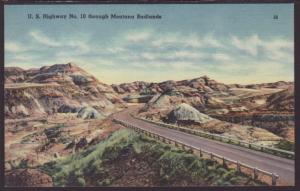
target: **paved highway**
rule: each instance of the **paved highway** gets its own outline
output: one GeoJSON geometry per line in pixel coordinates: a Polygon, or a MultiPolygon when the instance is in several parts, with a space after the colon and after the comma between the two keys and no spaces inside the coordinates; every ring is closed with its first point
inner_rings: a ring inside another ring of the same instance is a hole
{"type": "Polygon", "coordinates": [[[194,135],[185,133],[177,130],[166,128],[134,118],[129,113],[136,113],[136,108],[131,108],[123,111],[119,113],[114,114],[114,118],[125,121],[130,124],[140,128],[151,132],[156,133],[167,138],[175,139],[184,143],[188,145],[203,149],[210,152],[220,155],[232,160],[239,161],[243,163],[266,171],[275,173],[279,175],[279,183],[286,185],[295,185],[295,164],[294,160],[287,159],[257,151],[252,150],[245,148],[216,141],[204,138],[194,135]]]}

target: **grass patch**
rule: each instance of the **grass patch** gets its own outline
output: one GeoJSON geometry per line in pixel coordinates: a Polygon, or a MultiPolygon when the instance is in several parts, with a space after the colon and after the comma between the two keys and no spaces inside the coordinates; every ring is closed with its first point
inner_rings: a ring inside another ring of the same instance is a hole
{"type": "Polygon", "coordinates": [[[279,149],[290,151],[294,152],[295,150],[295,144],[292,142],[285,140],[280,140],[279,143],[278,143],[274,146],[279,149]]]}
{"type": "Polygon", "coordinates": [[[103,154],[107,155],[107,151],[112,149],[116,152],[111,152],[111,157],[108,158],[113,160],[114,155],[117,153],[116,150],[117,147],[125,147],[135,138],[131,132],[126,130],[122,130],[116,132],[111,136],[107,139],[94,146],[91,147],[83,151],[70,156],[62,160],[52,161],[54,162],[47,163],[39,168],[44,171],[53,177],[54,182],[55,186],[71,186],[78,185],[78,178],[83,178],[83,172],[90,168],[94,170],[96,174],[97,170],[100,172],[102,172],[101,165],[103,159],[103,154]],[[115,147],[112,146],[115,145],[115,147]]]}
{"type": "MultiPolygon", "coordinates": [[[[53,177],[55,186],[109,186],[123,177],[126,179],[126,168],[132,168],[132,164],[123,168],[122,163],[126,158],[130,157],[139,162],[143,162],[143,166],[149,167],[151,171],[155,173],[151,181],[155,183],[154,186],[169,186],[176,185],[184,181],[192,185],[251,185],[262,184],[259,182],[250,180],[249,177],[239,174],[234,170],[228,170],[221,165],[211,160],[205,159],[200,159],[194,155],[173,146],[168,145],[142,135],[140,135],[131,130],[126,129],[122,129],[113,133],[110,137],[96,145],[63,159],[47,163],[40,167],[40,169],[53,177]],[[112,167],[118,167],[119,164],[120,168],[116,173],[112,167]]],[[[137,180],[140,176],[136,175],[137,180]]]]}

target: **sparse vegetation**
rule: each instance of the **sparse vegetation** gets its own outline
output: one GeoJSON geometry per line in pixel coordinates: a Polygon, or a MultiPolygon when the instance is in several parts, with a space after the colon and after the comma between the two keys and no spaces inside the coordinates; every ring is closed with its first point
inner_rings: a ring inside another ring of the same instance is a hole
{"type": "Polygon", "coordinates": [[[280,149],[294,152],[295,148],[295,144],[292,142],[285,140],[280,140],[275,146],[275,147],[280,149]]]}
{"type": "Polygon", "coordinates": [[[98,186],[121,185],[130,185],[130,176],[141,177],[139,181],[143,181],[143,175],[148,178],[149,185],[156,186],[169,186],[176,185],[180,186],[187,185],[258,185],[263,184],[233,170],[229,170],[221,165],[213,161],[205,159],[200,159],[194,155],[182,150],[166,144],[161,143],[127,129],[122,129],[114,133],[107,139],[92,147],[61,160],[47,163],[39,168],[52,176],[56,186],[98,186]]]}
{"type": "MultiPolygon", "coordinates": [[[[5,67],[5,130],[5,173],[16,177],[16,172],[22,172],[26,169],[27,174],[21,173],[21,179],[27,182],[29,175],[42,175],[30,171],[37,167],[53,177],[54,186],[178,186],[239,185],[260,185],[261,183],[217,163],[211,160],[200,159],[192,154],[192,150],[186,151],[136,133],[127,129],[111,133],[123,127],[112,120],[120,117],[129,123],[129,116],[123,115],[130,112],[137,116],[157,121],[161,121],[185,127],[183,131],[189,133],[191,129],[227,136],[237,140],[230,140],[229,144],[242,145],[240,141],[258,143],[272,148],[271,149],[253,145],[251,149],[293,159],[294,153],[278,151],[274,147],[286,150],[294,151],[294,82],[281,82],[245,85],[237,84],[224,84],[205,76],[187,80],[183,79],[179,81],[171,80],[160,82],[147,82],[139,81],[114,85],[104,84],[101,80],[72,63],[67,63],[26,70],[16,67],[5,67]],[[125,108],[129,109],[122,114],[115,113],[125,108]],[[293,142],[283,141],[277,142],[282,138],[293,142]],[[144,107],[137,103],[145,103],[144,107]]],[[[278,158],[272,160],[267,156],[255,155],[252,159],[256,165],[260,160],[269,164],[259,165],[260,169],[276,173],[288,184],[292,185],[294,178],[293,164],[288,164],[289,168],[277,164],[278,158]],[[273,168],[265,169],[269,165],[273,168]]],[[[208,151],[228,157],[249,165],[253,163],[238,154],[239,149],[230,148],[234,156],[231,157],[218,152],[212,146],[208,151]]],[[[25,186],[32,186],[39,185],[41,179],[33,177],[34,180],[25,186]]],[[[216,135],[201,135],[211,139],[218,139],[216,135]]],[[[22,181],[18,179],[11,185],[22,185],[22,181]]],[[[183,142],[196,141],[185,136],[183,142]]],[[[131,124],[140,127],[140,123],[131,124]]],[[[48,180],[49,176],[41,180],[48,180]]]]}
{"type": "Polygon", "coordinates": [[[54,138],[58,137],[61,132],[61,128],[65,127],[64,126],[63,124],[59,124],[51,128],[45,129],[44,132],[48,139],[54,138]]]}

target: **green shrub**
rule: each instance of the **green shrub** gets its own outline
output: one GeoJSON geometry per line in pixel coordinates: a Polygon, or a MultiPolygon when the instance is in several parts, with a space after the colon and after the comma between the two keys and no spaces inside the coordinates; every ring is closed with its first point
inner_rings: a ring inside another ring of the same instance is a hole
{"type": "Polygon", "coordinates": [[[111,180],[107,178],[103,180],[98,180],[97,183],[98,186],[109,186],[111,184],[111,180]]]}
{"type": "Polygon", "coordinates": [[[142,145],[136,142],[133,143],[133,148],[135,153],[140,154],[142,151],[142,145]]]}
{"type": "Polygon", "coordinates": [[[285,140],[280,140],[279,143],[276,144],[275,147],[280,149],[294,152],[295,148],[295,144],[292,142],[285,140]]]}
{"type": "Polygon", "coordinates": [[[56,186],[85,186],[87,178],[92,179],[97,186],[106,186],[111,185],[114,181],[123,176],[126,172],[119,172],[114,176],[106,165],[114,165],[114,161],[122,160],[122,157],[126,156],[131,153],[141,157],[151,168],[156,170],[160,180],[157,184],[164,185],[171,185],[181,180],[206,181],[207,184],[216,185],[232,185],[242,180],[243,177],[236,173],[236,170],[229,170],[214,161],[207,159],[200,159],[196,156],[176,147],[162,143],[150,138],[138,134],[131,130],[126,129],[122,129],[115,132],[105,140],[96,145],[92,146],[87,149],[65,158],[53,162],[47,163],[40,167],[44,171],[52,176],[56,186]],[[241,177],[240,179],[235,177],[241,177]]]}
{"type": "Polygon", "coordinates": [[[80,178],[77,178],[77,182],[79,186],[85,186],[85,181],[82,177],[78,177],[80,178]]]}
{"type": "Polygon", "coordinates": [[[229,170],[223,174],[222,178],[225,180],[230,180],[231,178],[236,176],[236,172],[238,172],[232,169],[230,170],[229,170]]]}

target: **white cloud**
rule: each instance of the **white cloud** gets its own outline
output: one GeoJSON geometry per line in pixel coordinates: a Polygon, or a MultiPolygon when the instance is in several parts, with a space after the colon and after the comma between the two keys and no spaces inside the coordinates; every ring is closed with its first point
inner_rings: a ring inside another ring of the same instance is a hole
{"type": "Polygon", "coordinates": [[[294,43],[292,41],[280,38],[276,38],[272,40],[267,43],[266,44],[265,46],[269,48],[278,49],[288,49],[292,50],[294,47],[294,43]]]}
{"type": "Polygon", "coordinates": [[[244,51],[248,53],[253,56],[257,56],[258,50],[258,46],[262,43],[260,39],[257,34],[250,36],[243,39],[239,39],[238,37],[234,36],[232,36],[232,45],[239,49],[244,51]]]}
{"type": "Polygon", "coordinates": [[[105,50],[106,52],[113,53],[113,54],[122,53],[127,51],[125,48],[121,47],[107,47],[105,50]]]}
{"type": "Polygon", "coordinates": [[[26,54],[18,54],[13,57],[13,58],[18,61],[30,61],[36,58],[36,55],[26,54]]]}
{"type": "Polygon", "coordinates": [[[212,34],[208,34],[204,36],[202,40],[205,45],[207,46],[214,47],[216,48],[221,47],[223,46],[221,42],[212,34]]]}
{"type": "Polygon", "coordinates": [[[172,63],[170,67],[172,67],[177,70],[181,70],[192,69],[197,68],[197,65],[196,67],[194,62],[183,61],[180,61],[172,63]]]}
{"type": "Polygon", "coordinates": [[[74,48],[78,51],[76,52],[84,53],[89,52],[91,50],[89,46],[86,42],[78,41],[79,40],[75,40],[68,42],[66,45],[74,48]]]}
{"type": "Polygon", "coordinates": [[[291,41],[279,38],[277,38],[269,41],[263,42],[262,46],[264,47],[265,53],[267,57],[271,60],[276,61],[293,62],[294,56],[294,43],[291,41]]]}
{"type": "Polygon", "coordinates": [[[215,53],[217,54],[213,54],[212,57],[214,60],[222,62],[226,62],[231,60],[231,57],[229,55],[222,53],[215,53]]]}
{"type": "Polygon", "coordinates": [[[201,40],[198,35],[192,34],[187,36],[181,36],[177,38],[182,40],[181,41],[181,42],[184,46],[189,47],[195,48],[199,48],[204,45],[203,44],[201,41],[201,40]]]}
{"type": "MultiPolygon", "coordinates": [[[[92,52],[92,48],[90,46],[83,42],[79,42],[73,41],[75,42],[70,42],[65,44],[62,46],[61,47],[62,51],[55,51],[55,57],[72,57],[76,56],[85,55],[87,53],[88,53],[92,52]]],[[[95,51],[94,49],[93,52],[95,51]]]]}
{"type": "Polygon", "coordinates": [[[202,35],[204,36],[193,33],[189,34],[169,33],[163,33],[161,34],[160,34],[151,42],[152,46],[159,48],[162,47],[166,47],[179,46],[191,48],[216,47],[215,48],[223,46],[221,42],[212,34],[202,35]]]}
{"type": "Polygon", "coordinates": [[[126,34],[125,35],[125,40],[126,40],[130,42],[136,43],[138,42],[142,42],[148,40],[152,35],[152,31],[148,30],[145,30],[141,31],[130,31],[126,34]]]}
{"type": "Polygon", "coordinates": [[[40,31],[36,30],[32,31],[29,34],[34,40],[40,43],[45,45],[54,47],[61,46],[61,44],[57,41],[53,39],[50,38],[44,34],[40,31]]]}
{"type": "MultiPolygon", "coordinates": [[[[138,62],[131,62],[130,65],[135,68],[140,68],[145,69],[149,66],[147,66],[144,64],[142,64],[138,62]]],[[[151,64],[151,67],[154,67],[154,65],[152,66],[151,64]]]]}
{"type": "MultiPolygon", "coordinates": [[[[101,43],[92,39],[90,34],[71,34],[67,37],[58,35],[55,39],[51,38],[45,33],[36,30],[31,32],[29,42],[26,46],[18,42],[7,42],[5,45],[5,50],[19,54],[10,55],[5,64],[15,64],[20,63],[28,66],[34,65],[39,67],[43,64],[51,65],[57,63],[66,63],[72,61],[87,68],[91,73],[104,75],[103,71],[110,71],[111,73],[104,76],[112,80],[115,78],[121,79],[114,70],[127,71],[123,73],[124,81],[131,81],[128,79],[136,79],[131,76],[134,70],[138,69],[146,75],[148,71],[147,79],[160,80],[167,78],[182,79],[195,77],[202,75],[211,75],[225,82],[234,82],[237,78],[240,82],[245,81],[251,81],[250,77],[263,81],[263,76],[267,76],[270,79],[276,79],[276,75],[280,77],[284,80],[284,75],[287,75],[293,63],[293,42],[289,40],[277,37],[265,39],[260,37],[256,34],[241,38],[236,36],[223,37],[225,36],[216,36],[212,33],[201,35],[194,33],[189,33],[183,34],[175,32],[164,33],[147,29],[148,30],[132,30],[115,36],[106,43],[101,43]],[[47,46],[58,47],[54,49],[47,48],[47,46]],[[23,54],[24,49],[30,51],[23,54]]],[[[99,79],[104,81],[107,79],[99,79]]]]}
{"type": "Polygon", "coordinates": [[[171,57],[179,59],[199,59],[204,57],[204,54],[199,51],[192,51],[183,50],[179,51],[175,51],[171,53],[169,53],[169,57],[171,57]]]}
{"type": "Polygon", "coordinates": [[[20,52],[28,50],[27,49],[24,45],[18,42],[6,42],[5,45],[5,50],[10,52],[15,53],[20,52]]]}
{"type": "Polygon", "coordinates": [[[152,46],[157,47],[155,48],[165,47],[176,44],[176,43],[180,43],[180,39],[178,34],[176,33],[168,33],[163,35],[161,34],[157,36],[150,42],[152,46]]]}
{"type": "Polygon", "coordinates": [[[143,58],[141,59],[152,60],[153,60],[157,58],[155,54],[150,53],[146,52],[147,53],[142,53],[139,55],[143,58]]]}
{"type": "Polygon", "coordinates": [[[261,50],[260,54],[261,53],[265,55],[262,55],[268,59],[275,61],[287,61],[287,60],[291,62],[293,58],[293,49],[294,44],[292,41],[280,38],[275,38],[267,40],[264,40],[260,38],[257,34],[250,36],[243,39],[241,39],[235,36],[232,36],[232,45],[236,48],[244,51],[252,56],[257,56],[259,52],[261,50]]]}
{"type": "Polygon", "coordinates": [[[72,36],[67,39],[61,37],[59,37],[63,39],[52,39],[42,32],[37,30],[34,30],[30,32],[29,35],[35,41],[41,44],[52,47],[66,47],[64,52],[60,52],[60,54],[65,55],[72,50],[73,54],[80,54],[88,52],[91,50],[87,42],[87,40],[83,39],[86,37],[80,37],[82,38],[75,36],[72,37],[72,36]]]}
{"type": "Polygon", "coordinates": [[[190,34],[186,35],[187,34],[171,33],[161,33],[153,38],[152,41],[149,42],[152,46],[156,48],[175,47],[181,47],[198,48],[202,46],[202,44],[201,40],[198,36],[194,34],[190,34]]]}

